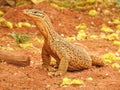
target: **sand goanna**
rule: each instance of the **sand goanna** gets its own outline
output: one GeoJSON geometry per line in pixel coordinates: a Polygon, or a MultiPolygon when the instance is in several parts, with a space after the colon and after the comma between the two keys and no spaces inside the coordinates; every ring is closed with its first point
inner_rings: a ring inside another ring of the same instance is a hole
{"type": "Polygon", "coordinates": [[[95,56],[89,55],[89,53],[83,48],[79,46],[73,44],[67,41],[63,38],[55,31],[50,19],[44,12],[34,9],[25,9],[24,8],[23,13],[29,17],[35,22],[36,26],[41,34],[43,35],[44,39],[44,44],[42,49],[42,53],[43,65],[45,67],[49,70],[50,66],[50,56],[51,56],[56,59],[58,67],[58,68],[55,72],[51,72],[51,75],[56,76],[63,75],[67,70],[72,71],[84,69],[90,68],[93,65],[91,64],[95,64],[101,66],[105,65],[104,64],[104,61],[100,58],[95,56]]]}

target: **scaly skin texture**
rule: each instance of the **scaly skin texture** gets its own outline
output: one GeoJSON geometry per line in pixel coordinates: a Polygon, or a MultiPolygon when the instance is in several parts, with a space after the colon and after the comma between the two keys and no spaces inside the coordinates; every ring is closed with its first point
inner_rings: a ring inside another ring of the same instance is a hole
{"type": "Polygon", "coordinates": [[[89,55],[87,51],[83,48],[79,46],[73,44],[67,41],[63,38],[55,31],[51,22],[49,18],[46,14],[41,11],[33,9],[27,9],[23,10],[23,13],[31,18],[35,23],[38,29],[43,36],[44,38],[44,44],[42,50],[42,56],[43,62],[43,66],[49,69],[50,69],[50,56],[54,57],[55,58],[57,62],[58,68],[56,72],[51,72],[50,75],[56,75],[54,76],[62,75],[68,70],[72,71],[84,69],[89,68],[94,64],[101,65],[101,66],[105,64],[104,63],[101,59],[101,58],[89,55]],[[93,58],[94,60],[91,59],[93,58]]]}

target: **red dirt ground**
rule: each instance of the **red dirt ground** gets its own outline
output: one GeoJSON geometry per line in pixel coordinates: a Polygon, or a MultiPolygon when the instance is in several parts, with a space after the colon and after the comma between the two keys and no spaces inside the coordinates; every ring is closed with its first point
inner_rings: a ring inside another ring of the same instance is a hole
{"type": "MultiPolygon", "coordinates": [[[[118,72],[118,70],[112,68],[110,64],[106,66],[102,67],[97,67],[93,66],[89,69],[75,72],[67,72],[64,76],[58,77],[54,77],[52,78],[47,75],[48,72],[42,69],[42,63],[41,54],[42,44],[38,43],[33,40],[36,36],[41,38],[41,34],[38,32],[37,28],[28,28],[22,27],[24,28],[18,28],[14,27],[13,29],[9,29],[4,26],[0,26],[0,45],[6,47],[10,47],[14,48],[15,52],[15,54],[19,54],[23,52],[27,55],[31,55],[31,62],[30,66],[22,67],[17,66],[9,64],[4,63],[6,62],[1,62],[0,65],[0,90],[120,90],[120,72],[118,72]],[[35,48],[24,49],[19,47],[15,42],[13,38],[11,38],[10,33],[12,32],[17,32],[31,35],[32,36],[30,41],[32,42],[35,47],[35,48]],[[60,85],[64,77],[74,78],[76,79],[80,79],[84,81],[84,85],[71,85],[67,87],[64,87],[60,85]],[[93,79],[92,81],[88,81],[85,79],[89,77],[92,77],[93,79]]],[[[6,12],[5,13],[4,18],[6,18],[6,20],[10,21],[15,24],[19,22],[26,21],[32,24],[34,24],[34,22],[32,21],[27,17],[22,14],[21,10],[25,9],[26,8],[33,8],[38,9],[44,11],[48,14],[51,19],[55,29],[59,34],[64,34],[64,37],[76,35],[78,31],[74,27],[80,23],[84,23],[87,25],[88,29],[88,35],[92,34],[96,34],[99,35],[100,33],[100,28],[102,24],[106,24],[110,26],[112,28],[114,28],[114,26],[109,24],[108,21],[116,17],[120,17],[119,14],[120,14],[120,10],[114,7],[98,8],[99,12],[99,15],[98,15],[94,18],[88,15],[88,10],[81,11],[69,10],[68,9],[62,10],[58,10],[47,3],[45,2],[44,2],[37,5],[31,5],[15,7],[14,8],[6,7],[2,8],[2,11],[6,12]],[[103,15],[103,13],[102,12],[107,9],[113,12],[108,15],[103,15]]],[[[93,40],[87,39],[79,41],[78,40],[74,41],[74,43],[81,44],[86,47],[87,47],[89,52],[96,53],[100,54],[98,55],[103,55],[103,54],[108,52],[112,52],[116,53],[118,49],[118,47],[114,46],[112,41],[108,41],[103,39],[95,39],[93,40]]]]}

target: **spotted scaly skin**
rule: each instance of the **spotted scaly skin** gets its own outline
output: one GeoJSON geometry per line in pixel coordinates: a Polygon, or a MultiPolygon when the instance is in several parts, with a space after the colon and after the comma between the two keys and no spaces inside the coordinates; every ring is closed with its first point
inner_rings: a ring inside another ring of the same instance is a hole
{"type": "Polygon", "coordinates": [[[57,76],[62,75],[68,70],[72,71],[84,69],[89,68],[95,63],[91,63],[94,62],[96,63],[94,64],[102,65],[100,66],[104,65],[104,62],[100,60],[102,59],[94,56],[91,57],[85,49],[79,46],[73,44],[67,41],[63,38],[55,31],[51,22],[49,18],[44,12],[34,9],[26,9],[22,11],[24,12],[23,13],[32,19],[35,23],[40,33],[43,35],[44,39],[44,44],[42,49],[42,53],[43,65],[45,67],[48,69],[50,69],[50,56],[52,56],[56,60],[58,67],[57,71],[55,72],[51,72],[50,75],[57,76]],[[93,58],[94,60],[90,59],[93,58]]]}

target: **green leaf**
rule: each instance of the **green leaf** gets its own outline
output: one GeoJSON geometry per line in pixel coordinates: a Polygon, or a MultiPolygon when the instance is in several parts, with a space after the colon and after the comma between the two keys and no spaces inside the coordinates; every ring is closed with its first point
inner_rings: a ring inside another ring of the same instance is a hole
{"type": "Polygon", "coordinates": [[[17,44],[21,44],[25,43],[29,41],[29,36],[25,34],[13,33],[11,33],[11,35],[15,40],[17,44]]]}

